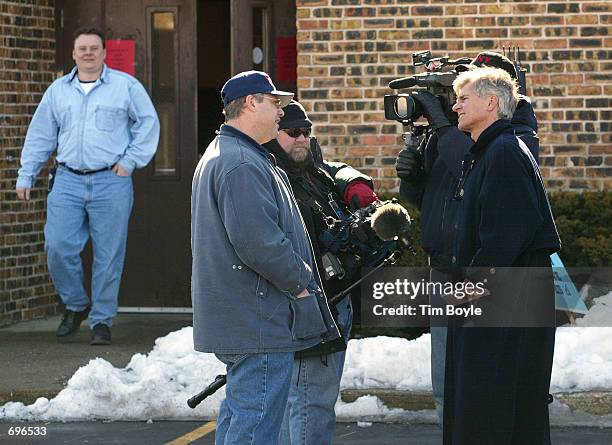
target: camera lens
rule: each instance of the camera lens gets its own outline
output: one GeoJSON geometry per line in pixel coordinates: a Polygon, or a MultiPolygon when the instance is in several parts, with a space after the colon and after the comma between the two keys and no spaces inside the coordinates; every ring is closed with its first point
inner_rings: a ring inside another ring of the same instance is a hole
{"type": "Polygon", "coordinates": [[[410,120],[415,120],[422,115],[422,110],[419,103],[412,98],[409,94],[401,94],[397,95],[386,95],[384,99],[385,117],[390,120],[394,120],[402,122],[410,120]]]}
{"type": "Polygon", "coordinates": [[[409,101],[413,101],[412,97],[406,96],[399,96],[396,101],[394,105],[394,109],[398,117],[405,120],[408,116],[409,101]]]}

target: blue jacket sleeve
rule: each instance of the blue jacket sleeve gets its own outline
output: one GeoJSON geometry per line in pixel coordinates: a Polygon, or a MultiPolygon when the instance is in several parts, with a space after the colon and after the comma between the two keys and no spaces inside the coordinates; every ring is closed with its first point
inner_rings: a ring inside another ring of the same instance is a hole
{"type": "Polygon", "coordinates": [[[34,114],[29,126],[26,136],[21,156],[21,167],[18,173],[18,177],[16,188],[32,188],[38,175],[44,164],[48,161],[50,156],[57,147],[59,126],[58,122],[59,118],[53,108],[52,90],[51,86],[44,94],[42,99],[34,114]]]}
{"type": "Polygon", "coordinates": [[[160,130],[160,124],[156,111],[148,94],[140,82],[135,81],[129,90],[130,96],[130,102],[128,110],[130,119],[134,122],[130,129],[132,137],[132,140],[126,150],[125,154],[117,163],[131,174],[135,168],[141,168],[147,165],[155,154],[158,145],[160,130]]]}
{"type": "Polygon", "coordinates": [[[229,240],[241,261],[281,290],[294,296],[306,288],[314,280],[312,268],[296,252],[292,243],[280,226],[278,206],[271,181],[267,174],[255,165],[243,162],[226,174],[218,192],[218,206],[229,240]]]}

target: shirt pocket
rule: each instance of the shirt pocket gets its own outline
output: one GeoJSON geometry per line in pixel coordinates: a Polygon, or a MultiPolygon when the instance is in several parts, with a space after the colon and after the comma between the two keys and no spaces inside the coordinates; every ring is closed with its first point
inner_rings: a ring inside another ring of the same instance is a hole
{"type": "Polygon", "coordinates": [[[101,131],[111,132],[116,130],[121,124],[121,119],[125,116],[126,112],[122,109],[117,107],[112,107],[108,106],[98,105],[95,110],[95,124],[97,129],[101,131]]]}

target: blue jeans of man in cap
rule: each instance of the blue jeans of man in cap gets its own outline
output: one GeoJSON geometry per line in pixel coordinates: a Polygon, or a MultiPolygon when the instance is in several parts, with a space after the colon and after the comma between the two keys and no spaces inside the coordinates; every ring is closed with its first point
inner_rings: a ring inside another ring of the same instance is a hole
{"type": "Polygon", "coordinates": [[[118,176],[115,172],[108,170],[88,175],[77,175],[60,166],[57,171],[53,188],[48,197],[47,206],[47,219],[44,231],[49,272],[56,288],[67,309],[73,311],[81,311],[89,306],[90,302],[84,287],[83,267],[80,255],[87,241],[91,236],[93,251],[91,311],[89,315],[90,327],[102,323],[110,326],[117,312],[119,287],[124,263],[129,218],[133,203],[133,188],[131,176],[118,176]]]}
{"type": "Polygon", "coordinates": [[[220,407],[215,436],[215,445],[277,445],[283,413],[287,402],[294,352],[278,352],[280,353],[234,354],[215,354],[219,360],[226,364],[227,379],[226,396],[220,407]]]}
{"type": "MultiPolygon", "coordinates": [[[[345,357],[345,350],[321,357],[312,357],[301,359],[295,359],[293,369],[290,392],[281,430],[279,444],[284,445],[330,445],[332,442],[336,421],[334,408],[338,398],[345,357]]],[[[350,297],[347,297],[337,304],[338,316],[338,326],[344,338],[348,339],[351,331],[353,314],[350,297]]]]}

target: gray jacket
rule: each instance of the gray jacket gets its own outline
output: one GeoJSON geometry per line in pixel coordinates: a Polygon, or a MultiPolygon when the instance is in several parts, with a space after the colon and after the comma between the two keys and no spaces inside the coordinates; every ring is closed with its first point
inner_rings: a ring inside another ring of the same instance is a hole
{"type": "Polygon", "coordinates": [[[230,126],[223,124],[219,135],[211,143],[197,166],[192,185],[192,210],[191,243],[193,259],[192,268],[192,294],[195,350],[204,352],[227,353],[297,351],[337,338],[339,334],[327,304],[313,258],[310,242],[287,178],[264,148],[245,134],[230,126]],[[296,295],[306,288],[311,292],[307,298],[294,299],[296,295]]]}

